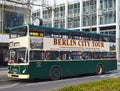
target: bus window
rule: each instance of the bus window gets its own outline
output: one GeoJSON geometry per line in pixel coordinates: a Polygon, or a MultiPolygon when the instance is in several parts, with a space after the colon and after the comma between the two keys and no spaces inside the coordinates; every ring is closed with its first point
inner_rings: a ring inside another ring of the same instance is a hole
{"type": "Polygon", "coordinates": [[[116,38],[115,40],[115,37],[110,37],[109,41],[110,40],[109,42],[115,42],[116,38]]]}
{"type": "Polygon", "coordinates": [[[92,56],[92,52],[83,52],[82,54],[82,58],[85,59],[92,59],[93,57],[92,56]]]}
{"type": "Polygon", "coordinates": [[[30,51],[30,60],[44,60],[45,59],[45,55],[43,51],[30,51]]]}
{"type": "Polygon", "coordinates": [[[70,60],[71,59],[71,55],[70,52],[66,51],[61,51],[60,54],[60,59],[63,60],[70,60]]]}
{"type": "Polygon", "coordinates": [[[53,39],[54,35],[55,34],[51,34],[50,38],[51,36],[53,39]]]}
{"type": "Polygon", "coordinates": [[[35,32],[30,32],[30,36],[40,37],[44,37],[44,33],[40,32],[41,33],[35,32]]]}
{"type": "Polygon", "coordinates": [[[102,55],[103,60],[105,57],[105,59],[109,59],[114,58],[115,60],[116,56],[116,53],[114,52],[103,52],[102,55]]]}
{"type": "Polygon", "coordinates": [[[82,52],[80,51],[75,51],[71,52],[71,57],[74,61],[74,59],[79,59],[77,60],[82,59],[83,59],[82,56],[82,52]]]}
{"type": "Polygon", "coordinates": [[[10,31],[10,39],[13,38],[22,37],[27,35],[27,27],[20,27],[22,28],[18,28],[11,30],[10,31]]]}
{"type": "Polygon", "coordinates": [[[45,29],[33,27],[31,26],[29,26],[29,35],[31,36],[40,37],[44,37],[44,33],[45,29]]]}
{"type": "MultiPolygon", "coordinates": [[[[53,38],[61,38],[61,35],[59,34],[52,34],[54,33],[50,34],[50,37],[53,38]]],[[[49,37],[49,36],[48,35],[48,37],[49,37]]]]}
{"type": "Polygon", "coordinates": [[[59,38],[59,34],[54,34],[54,38],[59,38]]]}
{"type": "Polygon", "coordinates": [[[81,37],[79,36],[72,36],[72,39],[81,39],[81,37]]]}
{"type": "Polygon", "coordinates": [[[51,38],[49,37],[51,37],[51,33],[45,33],[45,37],[51,38]]]}
{"type": "Polygon", "coordinates": [[[99,41],[99,38],[94,36],[92,39],[94,41],[99,41]]]}
{"type": "Polygon", "coordinates": [[[23,32],[20,32],[18,35],[18,37],[22,37],[27,35],[23,32]]]}
{"type": "Polygon", "coordinates": [[[10,52],[11,55],[10,60],[11,61],[15,63],[26,63],[28,59],[27,56],[28,58],[27,51],[27,50],[23,48],[19,48],[21,49],[11,49],[10,52]]]}
{"type": "Polygon", "coordinates": [[[11,31],[10,33],[10,37],[9,35],[10,39],[13,38],[17,38],[18,36],[17,31],[11,31]]]}
{"type": "Polygon", "coordinates": [[[93,52],[93,59],[101,59],[101,52],[93,52]]]}
{"type": "Polygon", "coordinates": [[[109,37],[103,37],[103,40],[101,41],[108,42],[109,42],[109,37]]]}
{"type": "Polygon", "coordinates": [[[62,35],[62,38],[68,39],[70,37],[67,35],[62,35]]]}
{"type": "Polygon", "coordinates": [[[39,33],[40,38],[41,37],[44,37],[44,33],[39,33]]]}
{"type": "Polygon", "coordinates": [[[46,51],[45,54],[46,60],[60,60],[59,52],[57,51],[46,51]]]}

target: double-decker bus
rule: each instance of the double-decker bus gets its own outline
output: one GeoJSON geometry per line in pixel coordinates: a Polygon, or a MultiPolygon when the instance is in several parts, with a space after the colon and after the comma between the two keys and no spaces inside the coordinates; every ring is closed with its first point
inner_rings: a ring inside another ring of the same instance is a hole
{"type": "Polygon", "coordinates": [[[68,77],[77,76],[83,74],[102,74],[109,71],[116,70],[117,68],[116,52],[115,37],[114,35],[104,34],[93,33],[75,30],[62,29],[58,28],[54,28],[42,26],[31,25],[29,24],[30,25],[18,26],[10,29],[10,37],[9,52],[10,58],[9,56],[8,71],[8,77],[13,78],[27,79],[34,78],[47,79],[56,80],[60,79],[64,77],[68,77]]]}

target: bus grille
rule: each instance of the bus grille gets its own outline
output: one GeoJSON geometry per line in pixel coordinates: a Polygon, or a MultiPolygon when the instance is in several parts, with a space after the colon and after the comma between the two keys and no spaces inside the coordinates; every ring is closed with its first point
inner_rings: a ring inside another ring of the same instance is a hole
{"type": "Polygon", "coordinates": [[[12,77],[18,77],[18,75],[12,75],[12,77]]]}

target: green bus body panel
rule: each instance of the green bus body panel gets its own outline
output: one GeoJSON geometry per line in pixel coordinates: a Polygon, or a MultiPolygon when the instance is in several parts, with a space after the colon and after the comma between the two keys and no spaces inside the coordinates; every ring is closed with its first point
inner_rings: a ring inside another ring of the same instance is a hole
{"type": "Polygon", "coordinates": [[[46,61],[34,62],[30,62],[29,70],[30,78],[41,78],[46,79],[44,78],[49,78],[50,72],[52,68],[56,66],[60,68],[61,72],[61,77],[77,76],[78,75],[83,74],[87,74],[96,73],[96,68],[98,64],[102,64],[103,66],[104,72],[115,70],[117,69],[117,61],[115,60],[96,60],[92,61],[88,60],[87,61],[85,60],[83,61],[46,61]]]}
{"type": "Polygon", "coordinates": [[[28,74],[28,67],[27,69],[26,65],[8,65],[8,69],[9,69],[8,73],[12,74],[28,74]],[[24,70],[24,73],[23,72],[24,70]]]}
{"type": "Polygon", "coordinates": [[[52,69],[53,68],[57,66],[61,71],[61,77],[65,77],[76,76],[82,74],[89,74],[96,73],[96,68],[98,64],[101,64],[103,66],[104,72],[113,71],[111,70],[116,70],[117,68],[117,61],[115,60],[85,60],[81,61],[42,61],[30,62],[27,68],[25,65],[12,65],[14,66],[10,65],[9,68],[9,72],[7,73],[13,74],[16,69],[18,70],[15,74],[29,74],[30,76],[30,78],[36,78],[45,79],[49,79],[50,77],[50,73],[52,69]],[[23,70],[26,70],[25,73],[23,73],[23,70]]]}

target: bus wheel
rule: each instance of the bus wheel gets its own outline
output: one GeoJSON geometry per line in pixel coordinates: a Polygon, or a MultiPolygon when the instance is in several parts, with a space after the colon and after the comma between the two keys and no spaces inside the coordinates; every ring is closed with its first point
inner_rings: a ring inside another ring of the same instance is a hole
{"type": "Polygon", "coordinates": [[[96,74],[100,75],[103,74],[103,67],[100,63],[98,66],[97,64],[96,73],[96,74]]]}
{"type": "Polygon", "coordinates": [[[55,67],[51,69],[53,70],[50,71],[50,79],[53,80],[59,80],[61,77],[61,71],[59,67],[55,67]]]}

